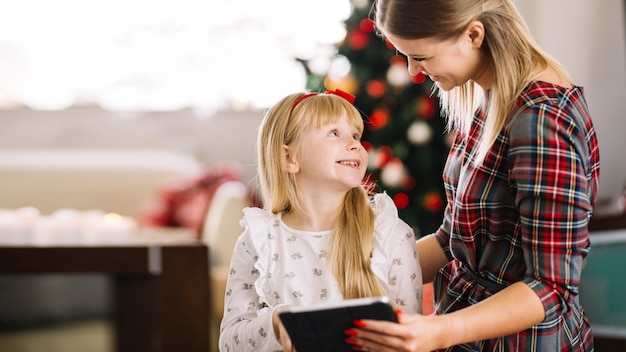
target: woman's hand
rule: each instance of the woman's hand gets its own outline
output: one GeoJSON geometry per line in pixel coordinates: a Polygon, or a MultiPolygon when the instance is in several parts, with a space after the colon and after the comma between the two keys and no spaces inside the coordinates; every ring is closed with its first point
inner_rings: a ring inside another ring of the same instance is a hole
{"type": "Polygon", "coordinates": [[[403,314],[398,310],[398,323],[375,320],[359,320],[355,322],[355,328],[346,330],[347,338],[347,342],[353,344],[355,350],[364,351],[393,352],[397,351],[408,352],[428,352],[438,348],[432,338],[434,332],[427,322],[432,319],[432,316],[425,316],[418,314],[403,314]]]}
{"type": "Polygon", "coordinates": [[[355,328],[346,330],[347,342],[356,346],[355,350],[370,351],[430,351],[468,342],[491,339],[512,334],[529,328],[545,320],[545,312],[542,302],[535,292],[524,282],[517,282],[480,302],[454,312],[438,315],[403,314],[397,311],[399,323],[370,320],[355,321],[355,328]]]}

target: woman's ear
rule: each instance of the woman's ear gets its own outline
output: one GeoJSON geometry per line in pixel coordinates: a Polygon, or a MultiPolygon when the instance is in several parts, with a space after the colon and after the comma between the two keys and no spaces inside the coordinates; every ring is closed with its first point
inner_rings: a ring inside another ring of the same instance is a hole
{"type": "Polygon", "coordinates": [[[466,32],[466,39],[468,37],[474,48],[480,48],[483,44],[485,33],[484,24],[480,21],[471,21],[467,27],[466,32]]]}
{"type": "Polygon", "coordinates": [[[295,159],[294,154],[291,149],[288,145],[283,145],[282,150],[281,160],[283,168],[284,171],[295,174],[299,171],[299,165],[295,159]]]}

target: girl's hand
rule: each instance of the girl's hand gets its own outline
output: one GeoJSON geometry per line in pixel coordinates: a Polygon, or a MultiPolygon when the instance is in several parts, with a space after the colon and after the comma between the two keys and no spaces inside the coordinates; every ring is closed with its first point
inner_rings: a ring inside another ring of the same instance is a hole
{"type": "Polygon", "coordinates": [[[279,341],[281,344],[282,348],[284,352],[296,352],[296,350],[294,346],[293,346],[289,336],[282,323],[280,323],[279,326],[279,341]]]}
{"type": "Polygon", "coordinates": [[[278,316],[278,312],[276,309],[272,314],[272,322],[274,327],[274,331],[277,338],[281,345],[284,352],[296,352],[296,350],[292,343],[288,334],[278,316]]]}
{"type": "Polygon", "coordinates": [[[362,351],[367,351],[392,352],[396,351],[409,352],[428,352],[436,349],[435,342],[432,337],[432,331],[429,331],[428,321],[430,317],[417,314],[403,314],[398,310],[398,323],[375,320],[359,320],[355,321],[355,328],[346,330],[346,342],[353,344],[355,350],[362,351]]]}

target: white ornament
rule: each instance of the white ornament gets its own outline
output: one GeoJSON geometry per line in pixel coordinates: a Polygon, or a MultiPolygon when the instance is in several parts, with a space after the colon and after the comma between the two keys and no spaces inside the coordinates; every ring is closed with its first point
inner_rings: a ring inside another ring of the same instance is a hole
{"type": "Polygon", "coordinates": [[[403,86],[409,83],[411,80],[409,73],[405,66],[395,64],[397,65],[391,65],[387,72],[387,80],[391,85],[396,86],[403,86]]]}
{"type": "Polygon", "coordinates": [[[430,126],[426,122],[422,121],[415,121],[409,128],[407,132],[407,137],[410,142],[416,145],[426,144],[432,137],[432,130],[430,126]]]}
{"type": "Polygon", "coordinates": [[[404,174],[404,165],[400,159],[394,158],[382,169],[381,174],[381,179],[383,183],[389,186],[399,186],[403,178],[404,174]]]}

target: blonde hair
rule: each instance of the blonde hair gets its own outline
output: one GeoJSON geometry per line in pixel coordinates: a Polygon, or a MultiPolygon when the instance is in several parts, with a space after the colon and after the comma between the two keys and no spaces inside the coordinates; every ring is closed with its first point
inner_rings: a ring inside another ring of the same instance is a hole
{"type": "MultiPolygon", "coordinates": [[[[551,68],[563,79],[570,80],[568,73],[559,63],[541,49],[532,37],[527,25],[513,4],[508,0],[378,0],[374,6],[376,26],[380,34],[389,33],[404,39],[416,39],[431,38],[443,41],[457,39],[464,31],[470,22],[479,21],[483,23],[485,30],[483,49],[484,55],[490,59],[494,74],[494,82],[489,93],[489,101],[483,135],[474,158],[474,163],[481,163],[498,136],[513,105],[525,87],[534,80],[546,69],[551,68]]],[[[480,87],[472,81],[468,81],[464,85],[456,87],[448,92],[438,89],[442,113],[447,114],[449,130],[456,129],[468,133],[476,111],[483,100],[480,87]]]]}
{"type": "MultiPolygon", "coordinates": [[[[285,97],[268,110],[260,126],[257,140],[258,164],[258,176],[264,208],[274,214],[302,211],[297,183],[294,174],[286,171],[282,156],[283,146],[287,145],[293,148],[294,153],[298,153],[303,131],[317,128],[337,122],[345,115],[349,122],[362,132],[363,124],[361,116],[356,108],[342,97],[332,94],[318,94],[310,96],[293,105],[305,93],[295,93],[285,97]]],[[[370,258],[372,252],[375,215],[371,206],[368,190],[361,186],[350,189],[346,194],[338,219],[332,231],[332,245],[328,259],[330,268],[337,280],[345,299],[382,295],[384,291],[371,269],[370,258]]]]}

